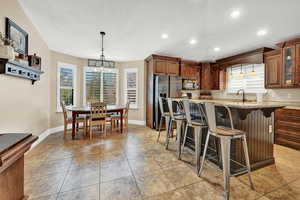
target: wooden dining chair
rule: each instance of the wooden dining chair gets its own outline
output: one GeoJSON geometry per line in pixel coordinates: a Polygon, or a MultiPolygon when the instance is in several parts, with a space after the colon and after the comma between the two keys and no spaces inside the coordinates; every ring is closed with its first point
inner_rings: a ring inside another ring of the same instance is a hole
{"type": "Polygon", "coordinates": [[[93,130],[93,126],[97,126],[101,128],[99,129],[103,129],[105,136],[107,135],[106,128],[107,122],[110,122],[110,118],[108,114],[107,113],[107,106],[106,104],[101,102],[96,102],[98,103],[91,103],[91,108],[90,115],[87,120],[88,122],[88,130],[90,137],[91,140],[92,138],[93,130]]]}
{"type": "MultiPolygon", "coordinates": [[[[67,135],[68,128],[68,124],[72,124],[72,117],[68,117],[68,112],[67,114],[66,106],[64,102],[62,102],[61,105],[63,113],[64,125],[64,139],[67,135]]],[[[86,126],[87,128],[86,120],[84,116],[78,116],[75,121],[76,121],[75,123],[77,124],[82,123],[83,125],[82,129],[84,130],[84,133],[86,133],[86,126]]],[[[76,128],[75,132],[77,132],[80,127],[79,127],[77,128],[76,128]]]]}
{"type": "MultiPolygon", "coordinates": [[[[116,127],[120,132],[121,127],[119,126],[121,121],[121,115],[119,114],[115,114],[111,115],[112,124],[112,127],[115,131],[116,127]]],[[[130,102],[127,102],[126,105],[126,107],[123,113],[123,130],[125,127],[127,131],[128,129],[128,117],[130,102]]]]}

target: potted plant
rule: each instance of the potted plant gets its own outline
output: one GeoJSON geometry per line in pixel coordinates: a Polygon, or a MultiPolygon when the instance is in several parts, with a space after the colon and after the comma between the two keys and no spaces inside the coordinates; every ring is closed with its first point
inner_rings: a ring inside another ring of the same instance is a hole
{"type": "Polygon", "coordinates": [[[4,37],[0,31],[0,58],[4,59],[13,60],[15,57],[15,53],[13,45],[13,41],[9,39],[4,37]]]}

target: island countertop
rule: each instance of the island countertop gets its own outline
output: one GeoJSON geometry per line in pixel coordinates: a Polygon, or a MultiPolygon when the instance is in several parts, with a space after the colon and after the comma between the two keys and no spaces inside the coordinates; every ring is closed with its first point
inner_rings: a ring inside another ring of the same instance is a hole
{"type": "MultiPolygon", "coordinates": [[[[234,108],[243,109],[255,109],[274,108],[279,108],[296,109],[300,109],[300,102],[274,102],[270,101],[266,102],[243,102],[235,100],[222,100],[218,99],[214,100],[198,99],[189,99],[192,101],[196,103],[202,103],[209,102],[226,105],[226,106],[234,108]]],[[[175,98],[175,100],[184,100],[184,98],[175,98]]]]}

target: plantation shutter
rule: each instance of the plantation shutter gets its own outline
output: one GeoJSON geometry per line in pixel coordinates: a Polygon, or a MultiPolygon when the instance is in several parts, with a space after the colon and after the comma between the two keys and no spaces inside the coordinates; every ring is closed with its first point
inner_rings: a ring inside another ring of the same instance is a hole
{"type": "Polygon", "coordinates": [[[118,98],[117,94],[118,90],[118,70],[116,69],[101,69],[93,67],[85,67],[84,74],[85,79],[84,81],[85,86],[84,103],[87,104],[91,102],[103,102],[109,105],[117,105],[118,103],[118,98]]]}
{"type": "Polygon", "coordinates": [[[74,74],[73,69],[69,68],[65,68],[61,67],[60,70],[60,102],[64,102],[66,106],[67,105],[72,105],[74,104],[73,95],[74,92],[73,79],[74,74]]]}
{"type": "Polygon", "coordinates": [[[129,68],[131,69],[126,69],[124,70],[125,72],[124,84],[125,88],[124,93],[125,91],[124,98],[125,102],[124,103],[130,102],[130,107],[133,108],[137,108],[138,106],[138,98],[137,100],[138,92],[137,90],[138,86],[138,82],[137,78],[138,72],[137,68],[129,68]]]}
{"type": "Polygon", "coordinates": [[[227,92],[230,93],[235,93],[240,89],[244,89],[246,94],[247,93],[263,93],[267,90],[265,90],[264,79],[264,64],[254,64],[256,65],[251,65],[232,67],[227,68],[227,75],[228,79],[227,84],[227,92]]]}
{"type": "Polygon", "coordinates": [[[103,74],[103,102],[109,105],[116,105],[117,103],[117,81],[118,75],[117,71],[109,71],[111,70],[105,71],[104,69],[103,74]]]}
{"type": "Polygon", "coordinates": [[[86,94],[86,102],[100,102],[101,100],[101,72],[99,71],[88,71],[88,69],[85,73],[86,94]]]}

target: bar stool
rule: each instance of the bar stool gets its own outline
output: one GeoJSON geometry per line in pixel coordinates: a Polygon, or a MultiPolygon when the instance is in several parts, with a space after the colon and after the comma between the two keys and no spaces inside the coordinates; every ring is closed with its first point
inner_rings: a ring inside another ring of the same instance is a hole
{"type": "Polygon", "coordinates": [[[242,172],[239,172],[239,174],[247,172],[250,184],[252,189],[254,188],[250,173],[251,170],[250,165],[247,145],[246,138],[246,132],[241,130],[234,129],[231,111],[227,106],[210,103],[205,103],[205,107],[206,111],[208,126],[209,127],[208,134],[206,139],[204,151],[202,159],[200,170],[198,174],[200,177],[204,166],[204,164],[206,155],[210,136],[214,136],[220,139],[221,145],[222,163],[223,169],[224,185],[225,195],[225,199],[229,199],[230,189],[230,176],[235,176],[230,173],[230,154],[231,140],[236,139],[242,139],[243,143],[243,148],[245,157],[246,165],[246,170],[242,172]],[[225,127],[221,127],[216,125],[216,119],[215,106],[223,107],[228,111],[231,127],[232,128],[225,127]]]}
{"type": "Polygon", "coordinates": [[[186,119],[187,123],[185,129],[185,130],[182,147],[178,155],[179,155],[179,159],[181,159],[181,153],[184,149],[186,143],[188,128],[190,127],[194,130],[193,134],[195,143],[195,148],[196,168],[198,174],[200,167],[201,143],[202,143],[202,130],[208,127],[205,119],[205,114],[201,104],[196,104],[191,102],[188,100],[184,100],[183,103],[185,114],[186,119]],[[192,120],[191,114],[190,107],[193,103],[197,108],[199,116],[200,116],[199,121],[192,120]]]}
{"type": "Polygon", "coordinates": [[[183,113],[183,106],[181,102],[175,101],[170,98],[167,99],[170,117],[168,133],[167,134],[166,149],[168,149],[169,139],[170,138],[172,137],[173,133],[173,123],[175,120],[176,124],[176,139],[178,143],[178,157],[180,156],[181,142],[182,129],[184,121],[185,121],[185,117],[183,113]],[[174,111],[174,106],[176,109],[175,113],[174,111]]]}
{"type": "Polygon", "coordinates": [[[161,114],[159,126],[159,133],[157,138],[157,142],[159,142],[159,140],[161,133],[161,128],[163,120],[167,123],[166,124],[167,135],[168,137],[169,127],[169,123],[170,113],[165,109],[164,108],[164,102],[168,101],[163,97],[159,97],[159,107],[161,111],[161,114]]]}

